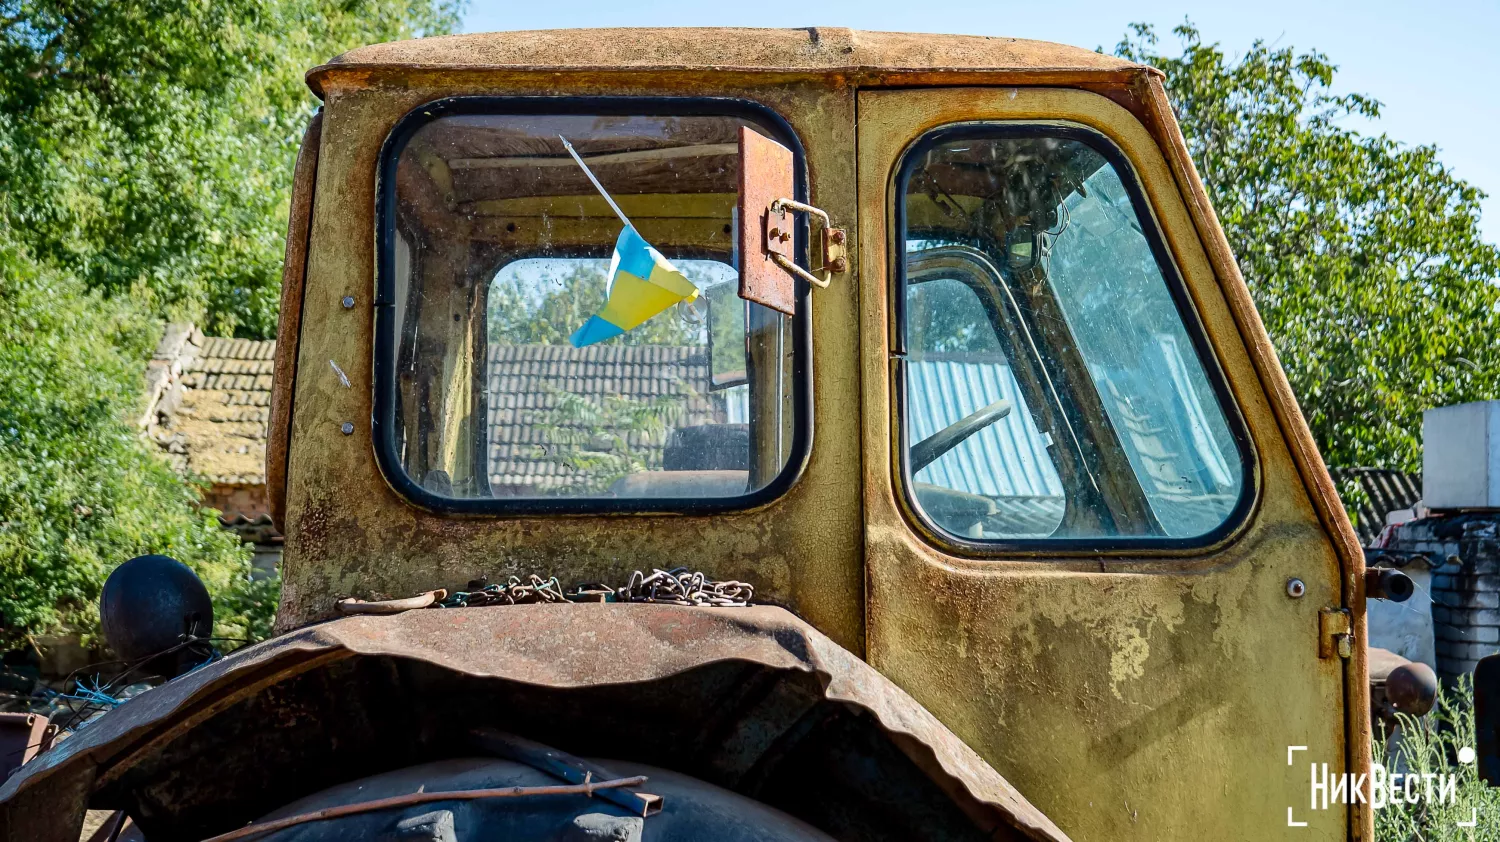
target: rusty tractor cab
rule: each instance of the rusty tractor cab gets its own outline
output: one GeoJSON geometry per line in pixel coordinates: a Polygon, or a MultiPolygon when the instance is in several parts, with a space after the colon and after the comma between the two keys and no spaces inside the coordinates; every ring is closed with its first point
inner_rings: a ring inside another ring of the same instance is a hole
{"type": "Polygon", "coordinates": [[[733,838],[1182,840],[1270,835],[1301,822],[1322,838],[1370,838],[1365,805],[1308,809],[1307,760],[1338,774],[1368,767],[1363,556],[1205,196],[1156,71],[1081,49],[1011,39],[812,30],[593,30],[456,36],[360,48],[308,73],[322,102],[296,166],[266,474],[286,541],[278,637],[169,682],[113,712],[28,765],[0,789],[7,839],[66,839],[83,807],[124,810],[150,841],[199,839],[331,808],[349,815],[266,830],[265,839],[733,838]],[[438,794],[522,786],[523,798],[438,794]]]}

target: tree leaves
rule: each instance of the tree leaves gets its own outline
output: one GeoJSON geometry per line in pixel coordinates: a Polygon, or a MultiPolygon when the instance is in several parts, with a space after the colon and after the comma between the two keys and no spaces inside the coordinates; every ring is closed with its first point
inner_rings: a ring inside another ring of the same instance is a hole
{"type": "Polygon", "coordinates": [[[163,317],[196,321],[210,334],[263,338],[273,335],[292,165],[303,129],[317,105],[302,79],[306,70],[351,47],[450,29],[456,22],[454,7],[440,0],[395,3],[370,0],[151,0],[121,4],[112,0],[0,0],[0,98],[0,192],[7,194],[0,218],[38,261],[68,268],[95,290],[149,297],[149,311],[163,317]]]}
{"type": "Polygon", "coordinates": [[[1482,241],[1478,224],[1481,192],[1446,170],[1431,146],[1406,147],[1383,135],[1366,136],[1343,125],[1351,118],[1378,118],[1381,105],[1371,97],[1331,92],[1336,67],[1322,53],[1270,48],[1258,41],[1241,57],[1230,59],[1187,23],[1173,30],[1183,45],[1179,55],[1162,54],[1153,29],[1141,24],[1115,49],[1120,56],[1161,68],[1188,143],[1280,358],[1328,463],[1417,469],[1420,459],[1420,411],[1452,403],[1500,397],[1500,352],[1492,339],[1500,325],[1500,249],[1482,241]]]}
{"type": "Polygon", "coordinates": [[[97,620],[94,604],[104,577],[116,564],[143,552],[161,552],[180,557],[202,575],[217,597],[220,633],[244,634],[248,624],[244,607],[232,605],[234,595],[250,587],[248,555],[234,536],[219,527],[214,512],[195,510],[196,494],[163,461],[143,447],[124,415],[142,401],[140,374],[156,340],[154,324],[126,299],[110,300],[85,290],[75,277],[38,265],[18,248],[0,247],[0,372],[0,505],[0,643],[15,644],[20,638],[67,624],[87,632],[97,620]]]}
{"type": "Polygon", "coordinates": [[[276,597],[276,579],[249,579],[249,554],[217,523],[216,512],[196,508],[198,494],[143,442],[129,419],[140,412],[143,372],[166,318],[195,320],[212,334],[262,338],[274,333],[290,178],[300,135],[317,104],[302,82],[305,69],[360,44],[446,30],[455,24],[454,8],[440,0],[139,0],[0,0],[0,645],[61,627],[91,631],[99,588],[112,567],[138,553],[174,554],[199,572],[215,597],[218,634],[249,637],[266,636],[276,597]]]}

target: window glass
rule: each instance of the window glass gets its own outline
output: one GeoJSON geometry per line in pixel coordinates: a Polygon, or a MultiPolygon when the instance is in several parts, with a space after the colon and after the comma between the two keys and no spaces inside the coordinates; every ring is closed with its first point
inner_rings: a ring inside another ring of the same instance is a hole
{"type": "Polygon", "coordinates": [[[399,151],[396,165],[391,289],[394,460],[416,486],[439,498],[513,500],[695,500],[742,497],[768,485],[787,465],[794,428],[792,320],[739,298],[733,228],[738,179],[737,133],[746,120],[709,116],[480,115],[441,116],[420,127],[399,151]]]}
{"type": "Polygon", "coordinates": [[[918,447],[909,457],[914,494],[926,513],[947,530],[972,539],[1001,534],[1011,537],[1047,537],[1060,525],[1064,506],[1062,487],[1047,448],[1047,440],[1029,411],[977,291],[969,285],[984,283],[958,263],[966,256],[965,250],[930,247],[916,253],[908,274],[908,353],[906,373],[909,437],[913,446],[933,439],[938,433],[990,407],[1002,415],[943,452],[931,447],[925,453],[918,447]]]}
{"type": "Polygon", "coordinates": [[[1231,517],[1244,491],[1244,465],[1235,437],[1145,231],[1150,217],[1141,215],[1116,166],[1092,144],[1073,137],[1021,136],[1013,129],[971,127],[932,137],[909,156],[902,173],[905,234],[904,310],[905,457],[915,504],[936,526],[957,536],[978,540],[1111,537],[1188,539],[1212,533],[1231,517]]]}

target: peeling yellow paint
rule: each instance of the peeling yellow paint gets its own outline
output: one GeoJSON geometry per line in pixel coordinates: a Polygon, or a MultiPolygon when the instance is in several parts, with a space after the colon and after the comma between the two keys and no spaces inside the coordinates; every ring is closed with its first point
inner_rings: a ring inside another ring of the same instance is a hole
{"type": "Polygon", "coordinates": [[[1134,626],[1112,629],[1109,635],[1114,649],[1110,661],[1110,690],[1117,699],[1125,700],[1119,689],[1120,684],[1128,680],[1143,678],[1146,674],[1146,662],[1150,655],[1150,647],[1147,638],[1134,626]]]}

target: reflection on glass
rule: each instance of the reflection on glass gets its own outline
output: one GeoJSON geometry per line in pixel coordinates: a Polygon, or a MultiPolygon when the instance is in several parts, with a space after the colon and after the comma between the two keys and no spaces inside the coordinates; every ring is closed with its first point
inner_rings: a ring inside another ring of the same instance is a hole
{"type": "Polygon", "coordinates": [[[1225,416],[1144,233],[1140,215],[1114,167],[1089,144],[1055,137],[988,137],[978,135],[934,144],[910,161],[906,184],[906,426],[915,502],[934,523],[950,533],[972,539],[1119,537],[1191,538],[1213,531],[1228,519],[1240,496],[1245,470],[1225,416]]]}

